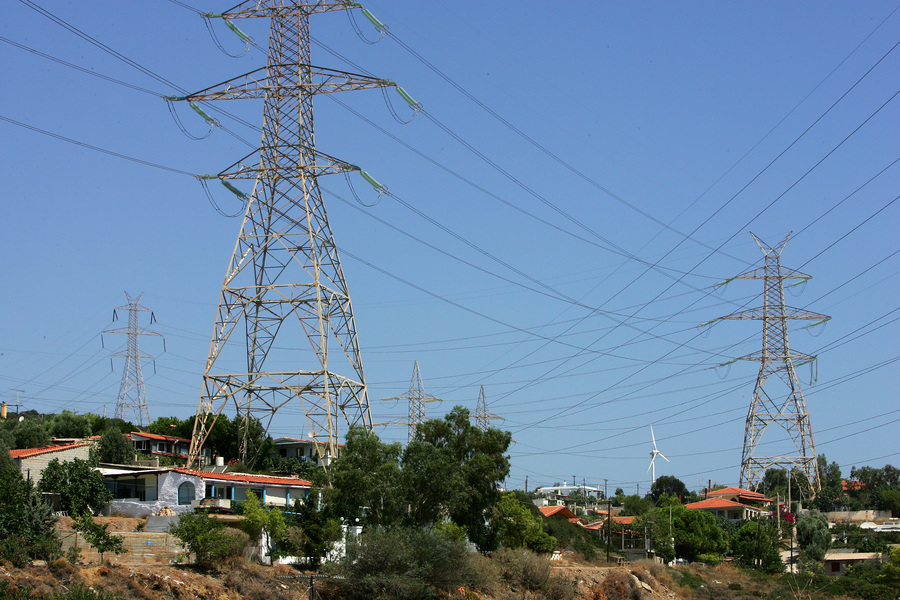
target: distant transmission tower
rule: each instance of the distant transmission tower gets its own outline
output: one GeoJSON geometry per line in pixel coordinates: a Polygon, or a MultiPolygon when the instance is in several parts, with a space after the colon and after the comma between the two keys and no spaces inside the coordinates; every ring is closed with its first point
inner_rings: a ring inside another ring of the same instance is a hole
{"type": "Polygon", "coordinates": [[[144,329],[139,326],[139,312],[150,312],[150,325],[156,321],[152,311],[139,304],[142,293],[133,298],[125,291],[128,304],[114,309],[113,320],[118,320],[117,311],[128,310],[128,327],[106,331],[102,333],[127,334],[127,345],[125,351],[112,354],[113,357],[125,357],[125,364],[114,414],[115,418],[133,422],[142,428],[150,424],[148,405],[142,373],[142,360],[155,358],[139,350],[139,336],[161,336],[161,334],[144,329]]]}
{"type": "Polygon", "coordinates": [[[490,426],[490,420],[501,418],[490,413],[483,385],[480,388],[479,396],[474,416],[476,427],[484,432],[487,431],[490,426]]]}
{"type": "Polygon", "coordinates": [[[189,464],[194,464],[215,421],[226,404],[233,402],[242,424],[240,456],[243,461],[253,460],[248,433],[252,421],[259,420],[267,431],[278,409],[302,409],[309,434],[321,456],[334,456],[341,423],[373,427],[350,298],[317,179],[321,175],[354,171],[360,168],[316,151],[314,142],[313,97],[317,94],[392,86],[392,81],[311,66],[309,18],[313,14],[359,7],[357,3],[330,1],[304,3],[281,0],[246,0],[216,17],[226,19],[271,18],[267,66],[178,100],[199,101],[258,98],[265,100],[261,149],[217,175],[225,184],[227,179],[248,179],[254,182],[237,242],[223,284],[192,439],[189,464]],[[298,341],[305,340],[309,347],[299,348],[298,341]],[[236,327],[241,334],[231,339],[236,327]]]}
{"type": "Polygon", "coordinates": [[[408,400],[408,443],[414,439],[417,427],[425,422],[426,417],[425,404],[427,402],[442,401],[425,391],[420,372],[419,365],[415,360],[414,367],[409,389],[405,394],[389,398],[383,400],[408,400]]]}
{"type": "Polygon", "coordinates": [[[768,468],[798,469],[807,477],[808,493],[813,494],[821,488],[809,414],[795,370],[796,366],[812,362],[816,357],[789,350],[787,320],[829,320],[826,316],[786,306],[784,299],[784,283],[786,279],[808,280],[812,277],[781,266],[781,253],[791,234],[771,248],[751,233],[765,257],[765,267],[739,275],[734,279],[762,279],[764,283],[764,305],[760,307],[721,318],[731,320],[759,320],[763,321],[762,350],[740,359],[759,361],[760,367],[746,424],[741,467],[740,486],[753,490],[757,488],[768,468]],[[758,449],[762,436],[769,426],[782,429],[794,446],[792,453],[779,455],[759,454],[758,449]]]}

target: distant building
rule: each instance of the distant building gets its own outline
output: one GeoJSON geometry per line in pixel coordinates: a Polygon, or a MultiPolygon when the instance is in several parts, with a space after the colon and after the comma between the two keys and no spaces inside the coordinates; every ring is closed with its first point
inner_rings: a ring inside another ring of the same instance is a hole
{"type": "Polygon", "coordinates": [[[574,524],[584,525],[584,522],[573,512],[565,506],[547,506],[543,507],[539,507],[538,509],[544,517],[550,518],[555,517],[563,518],[574,524]]]}
{"type": "Polygon", "coordinates": [[[336,456],[332,457],[326,453],[324,460],[319,454],[314,441],[300,438],[284,437],[274,440],[275,452],[278,457],[289,459],[294,459],[301,462],[313,462],[317,467],[326,466],[331,459],[339,457],[342,449],[344,445],[338,444],[335,445],[336,456]]]}
{"type": "Polygon", "coordinates": [[[754,491],[733,487],[725,488],[708,492],[707,498],[718,498],[752,506],[756,506],[762,508],[768,507],[774,501],[760,493],[754,491]]]}
{"type": "Polygon", "coordinates": [[[686,504],[685,508],[693,510],[702,510],[731,521],[747,520],[768,514],[768,510],[723,498],[709,498],[699,502],[686,504]]]}
{"type": "Polygon", "coordinates": [[[79,443],[53,445],[37,448],[11,450],[10,455],[23,477],[30,478],[35,484],[39,483],[43,471],[52,460],[57,459],[61,462],[68,462],[76,458],[87,461],[89,457],[89,442],[79,443]]]}
{"type": "Polygon", "coordinates": [[[839,576],[844,574],[850,566],[860,564],[869,561],[881,561],[881,554],[872,552],[835,552],[827,552],[824,561],[824,574],[828,576],[839,576]]]}
{"type": "MultiPolygon", "coordinates": [[[[128,434],[137,453],[156,457],[160,456],[187,459],[189,454],[191,440],[174,436],[162,435],[136,431],[128,434]]],[[[208,448],[203,448],[200,459],[201,464],[209,464],[212,460],[212,451],[208,448]]]]}

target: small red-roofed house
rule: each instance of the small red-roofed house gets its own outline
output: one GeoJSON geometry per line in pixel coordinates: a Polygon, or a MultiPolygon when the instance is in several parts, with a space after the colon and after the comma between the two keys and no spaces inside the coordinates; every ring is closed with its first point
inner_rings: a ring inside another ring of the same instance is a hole
{"type": "Polygon", "coordinates": [[[707,499],[718,498],[753,506],[760,506],[765,507],[771,504],[773,500],[760,493],[735,487],[730,487],[708,492],[707,499]]]}
{"type": "Polygon", "coordinates": [[[88,460],[89,456],[89,442],[48,446],[37,448],[11,450],[10,455],[23,477],[29,478],[36,484],[40,481],[43,470],[52,460],[57,459],[61,462],[67,462],[75,459],[88,460]]]}
{"type": "MultiPolygon", "coordinates": [[[[152,456],[163,456],[187,459],[190,448],[191,440],[189,439],[138,431],[128,433],[136,452],[152,456]]],[[[201,464],[210,464],[212,456],[211,450],[203,447],[200,459],[201,464]]]]}
{"type": "Polygon", "coordinates": [[[545,518],[557,517],[564,518],[570,522],[576,524],[584,526],[584,523],[581,518],[565,506],[545,506],[537,508],[545,518]]]}
{"type": "Polygon", "coordinates": [[[709,498],[699,502],[686,504],[685,508],[693,510],[702,510],[708,512],[718,517],[722,517],[731,521],[746,520],[768,514],[767,510],[723,498],[709,498]]]}

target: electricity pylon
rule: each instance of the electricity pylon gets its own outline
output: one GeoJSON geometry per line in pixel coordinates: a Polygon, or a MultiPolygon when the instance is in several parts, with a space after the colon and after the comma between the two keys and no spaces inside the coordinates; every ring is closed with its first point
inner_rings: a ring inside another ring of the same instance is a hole
{"type": "Polygon", "coordinates": [[[743,356],[740,360],[760,361],[760,367],[746,424],[741,467],[740,486],[753,490],[757,488],[768,468],[799,469],[806,477],[807,492],[813,494],[821,488],[809,414],[794,367],[814,361],[816,357],[789,350],[787,320],[829,320],[826,316],[787,306],[784,300],[784,283],[785,279],[809,280],[811,276],[781,266],[781,253],[791,234],[771,248],[751,233],[765,258],[765,266],[742,274],[733,279],[762,279],[764,283],[763,306],[723,317],[727,320],[761,320],[763,324],[761,352],[743,356]],[[793,453],[760,455],[757,450],[764,432],[771,426],[781,427],[794,444],[793,453]]]}
{"type": "Polygon", "coordinates": [[[486,432],[490,426],[490,420],[494,419],[498,419],[502,418],[492,414],[489,411],[483,384],[480,388],[479,396],[474,416],[476,427],[480,429],[481,431],[486,432]]]}
{"type": "Polygon", "coordinates": [[[414,367],[409,389],[406,393],[393,397],[382,399],[385,400],[408,400],[408,442],[413,441],[418,426],[424,423],[426,418],[425,403],[442,400],[426,392],[421,378],[419,366],[415,360],[414,367]]]}
{"type": "Polygon", "coordinates": [[[113,321],[119,320],[117,311],[128,310],[128,327],[104,331],[101,333],[127,334],[127,343],[125,351],[114,353],[112,357],[125,357],[125,364],[114,413],[115,418],[136,423],[141,427],[150,425],[149,410],[142,373],[142,360],[155,358],[139,349],[139,336],[161,336],[161,334],[141,328],[139,324],[139,312],[150,312],[150,324],[155,323],[155,316],[151,310],[139,304],[142,293],[133,298],[125,291],[128,304],[115,308],[113,314],[113,321]]]}
{"type": "Polygon", "coordinates": [[[355,166],[316,151],[314,143],[313,97],[318,94],[397,85],[385,80],[312,66],[310,59],[310,17],[314,14],[351,8],[358,5],[342,1],[292,2],[285,0],[251,0],[214,16],[226,19],[271,18],[267,67],[179,99],[192,102],[227,99],[264,98],[262,147],[218,175],[219,179],[248,179],[254,182],[237,242],[222,287],[191,444],[189,464],[195,463],[215,421],[225,405],[232,401],[241,421],[240,457],[244,461],[253,460],[248,433],[254,419],[264,424],[266,432],[278,409],[301,406],[310,436],[321,456],[334,456],[341,422],[372,428],[365,380],[350,298],[317,180],[322,175],[360,170],[355,166]],[[246,334],[230,339],[239,323],[246,334]],[[295,341],[306,338],[309,347],[301,349],[295,341]]]}

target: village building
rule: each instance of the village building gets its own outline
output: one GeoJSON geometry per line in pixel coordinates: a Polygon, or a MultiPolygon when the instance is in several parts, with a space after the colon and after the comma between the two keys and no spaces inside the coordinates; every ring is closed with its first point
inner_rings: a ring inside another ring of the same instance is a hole
{"type": "Polygon", "coordinates": [[[43,471],[52,460],[57,459],[61,462],[71,461],[77,458],[86,461],[89,457],[89,442],[68,444],[60,444],[36,448],[11,450],[10,455],[23,477],[30,479],[36,484],[40,482],[43,471]]]}

